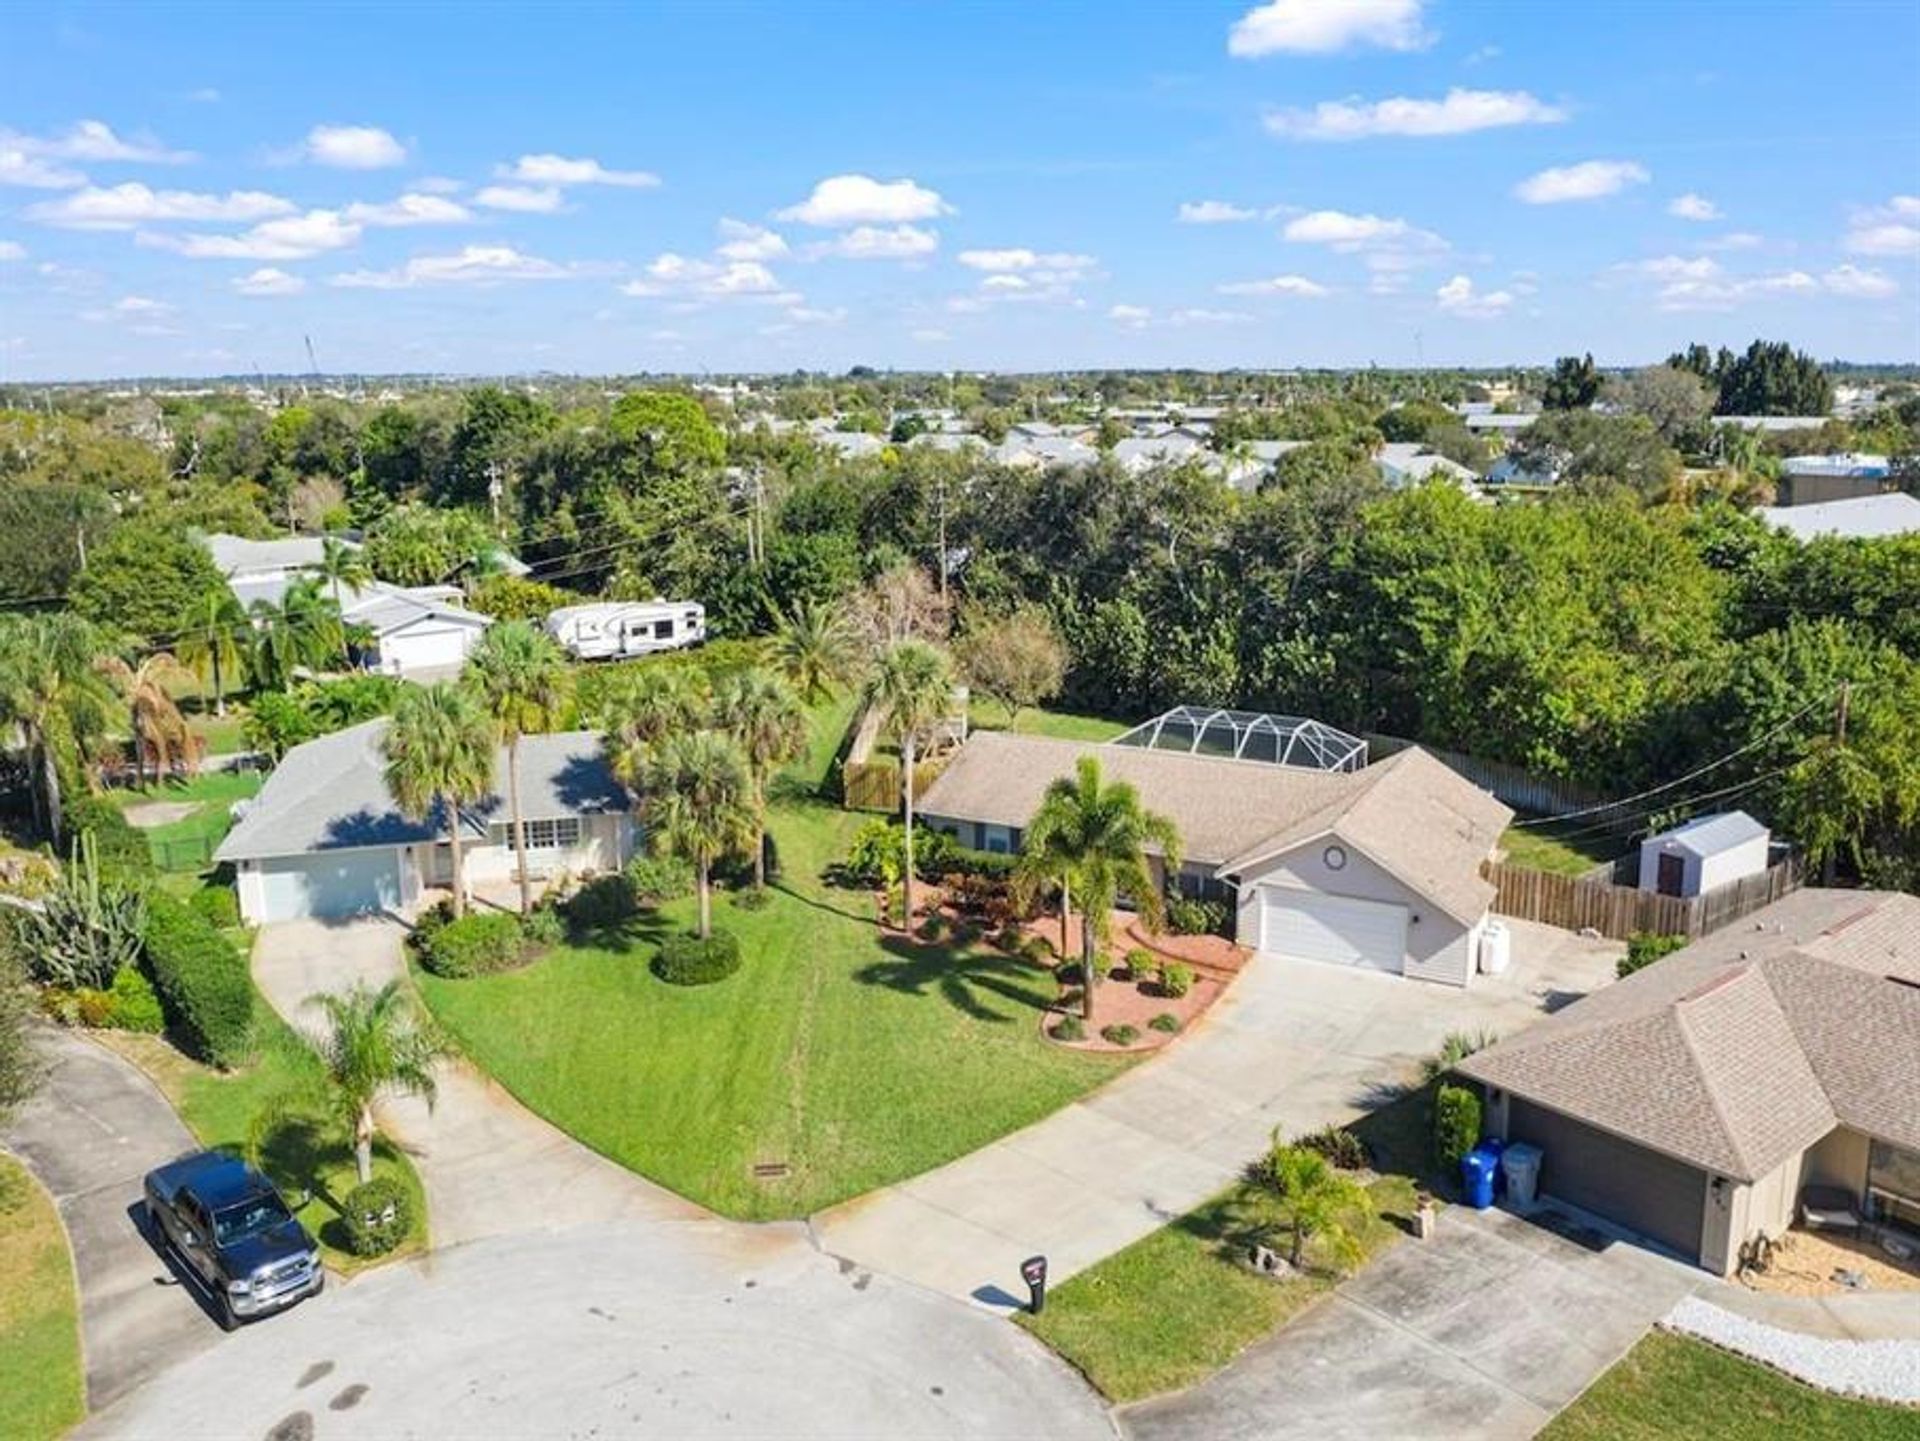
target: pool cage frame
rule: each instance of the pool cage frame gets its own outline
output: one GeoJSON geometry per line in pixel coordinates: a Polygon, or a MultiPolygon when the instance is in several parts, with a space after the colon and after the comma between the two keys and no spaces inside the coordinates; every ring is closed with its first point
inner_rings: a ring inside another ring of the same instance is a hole
{"type": "Polygon", "coordinates": [[[1368,742],[1310,718],[1182,704],[1121,734],[1111,744],[1259,762],[1329,772],[1354,772],[1367,765],[1368,742]]]}

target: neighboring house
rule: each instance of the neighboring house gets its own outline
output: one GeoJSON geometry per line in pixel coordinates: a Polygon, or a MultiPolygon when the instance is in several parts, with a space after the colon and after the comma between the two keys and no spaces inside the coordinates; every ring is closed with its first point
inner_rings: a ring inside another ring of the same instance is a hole
{"type": "Polygon", "coordinates": [[[1828,424],[1832,417],[1821,415],[1775,416],[1724,415],[1712,417],[1712,424],[1764,434],[1788,433],[1797,431],[1816,430],[1828,424]]]}
{"type": "Polygon", "coordinates": [[[1219,458],[1200,440],[1177,430],[1167,429],[1148,436],[1132,436],[1118,441],[1112,448],[1112,457],[1121,467],[1131,473],[1137,474],[1158,466],[1171,466],[1196,460],[1217,462],[1219,458]]]}
{"type": "Polygon", "coordinates": [[[988,450],[987,442],[977,434],[958,432],[928,430],[915,435],[907,442],[908,448],[933,450],[945,453],[961,453],[974,454],[988,450]]]}
{"type": "Polygon", "coordinates": [[[1920,1233],[1920,898],[1902,894],[1807,888],[1574,1003],[1461,1064],[1457,1071],[1487,1088],[1489,1133],[1542,1148],[1541,1192],[1631,1229],[1719,1275],[1732,1275],[1754,1236],[1777,1236],[1792,1224],[1804,1187],[1838,1188],[1863,1219],[1920,1233]]]}
{"type": "Polygon", "coordinates": [[[1034,440],[1069,440],[1085,444],[1091,442],[1097,433],[1097,427],[1083,423],[1063,424],[1034,420],[1014,422],[1008,426],[1008,438],[1019,437],[1034,440]]]}
{"type": "Polygon", "coordinates": [[[1562,474],[1558,467],[1549,463],[1538,467],[1523,463],[1511,453],[1500,457],[1492,465],[1484,478],[1484,485],[1491,488],[1538,489],[1550,488],[1559,484],[1562,474]]]}
{"type": "Polygon", "coordinates": [[[1539,417],[1534,413],[1476,412],[1463,415],[1462,420],[1467,430],[1474,433],[1490,433],[1510,437],[1522,433],[1531,427],[1539,417]]]}
{"type": "Polygon", "coordinates": [[[1412,486],[1434,478],[1450,481],[1470,494],[1478,494],[1477,476],[1471,469],[1428,449],[1419,442],[1388,442],[1374,455],[1375,463],[1384,481],[1395,489],[1412,486]]]}
{"type": "Polygon", "coordinates": [[[888,442],[884,437],[863,432],[845,432],[830,429],[813,432],[812,438],[819,446],[834,451],[844,459],[856,459],[877,457],[886,449],[888,442]]]}
{"type": "MultiPolygon", "coordinates": [[[[267,579],[281,579],[317,568],[322,562],[326,537],[300,536],[260,541],[215,532],[204,537],[204,543],[218,570],[232,582],[267,579]]],[[[361,549],[358,541],[345,537],[330,537],[352,551],[361,549]]]]}
{"type": "Polygon", "coordinates": [[[1184,892],[1231,903],[1236,940],[1254,949],[1465,986],[1475,972],[1479,942],[1494,892],[1479,872],[1513,813],[1417,747],[1358,770],[1328,770],[1133,744],[1088,744],[995,732],[975,732],[918,802],[925,822],[985,851],[1015,851],[1051,780],[1072,774],[1080,756],[1096,757],[1106,777],[1133,783],[1146,806],[1171,818],[1182,836],[1183,867],[1173,883],[1184,892]]]}
{"type": "Polygon", "coordinates": [[[1755,509],[1754,515],[1804,541],[1823,536],[1863,539],[1883,538],[1920,532],[1920,499],[1903,492],[1873,493],[1843,499],[1755,509]]]}
{"type": "Polygon", "coordinates": [[[1768,870],[1771,842],[1769,829],[1742,810],[1697,818],[1641,842],[1637,888],[1668,896],[1693,897],[1768,870]]]}
{"type": "MultiPolygon", "coordinates": [[[[385,784],[384,717],[290,749],[215,854],[217,862],[234,864],[241,915],[250,925],[306,918],[330,919],[385,912],[410,913],[429,889],[451,885],[452,863],[444,818],[417,821],[402,814],[385,784]]],[[[528,830],[529,870],[538,878],[616,870],[633,854],[634,834],[627,793],[612,775],[599,735],[585,731],[526,736],[520,744],[520,793],[528,830]]],[[[464,872],[468,886],[517,881],[507,794],[505,749],[496,754],[494,794],[461,812],[464,872]]]]}
{"type": "Polygon", "coordinates": [[[1098,452],[1090,445],[1080,440],[1058,436],[1034,436],[1017,429],[1010,429],[1006,439],[990,452],[990,458],[999,464],[1031,468],[1058,466],[1091,466],[1099,460],[1098,452]]]}
{"type": "Polygon", "coordinates": [[[1839,452],[1829,455],[1806,455],[1790,457],[1782,461],[1778,489],[1781,506],[1789,507],[1822,503],[1878,495],[1891,484],[1892,468],[1888,456],[1839,452]]]}

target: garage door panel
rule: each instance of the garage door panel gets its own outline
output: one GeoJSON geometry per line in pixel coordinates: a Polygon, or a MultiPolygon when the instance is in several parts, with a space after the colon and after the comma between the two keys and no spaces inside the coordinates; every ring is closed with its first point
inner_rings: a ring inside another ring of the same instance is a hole
{"type": "Polygon", "coordinates": [[[396,853],[388,849],[332,852],[270,860],[262,864],[261,889],[264,918],[272,921],[306,918],[340,918],[396,908],[401,898],[396,853]]]}
{"type": "Polygon", "coordinates": [[[1267,886],[1261,888],[1261,949],[1280,955],[1399,973],[1404,969],[1407,912],[1404,906],[1324,894],[1297,888],[1267,886]]]}
{"type": "Polygon", "coordinates": [[[1539,1191],[1596,1214],[1665,1245],[1692,1261],[1699,1257],[1707,1177],[1702,1172],[1551,1110],[1514,1098],[1509,1113],[1508,1139],[1536,1145],[1543,1151],[1539,1191]]]}

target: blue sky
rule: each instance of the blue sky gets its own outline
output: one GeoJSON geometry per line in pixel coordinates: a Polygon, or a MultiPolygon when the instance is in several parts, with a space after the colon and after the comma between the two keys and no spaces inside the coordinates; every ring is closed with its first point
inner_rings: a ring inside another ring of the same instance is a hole
{"type": "Polygon", "coordinates": [[[1438,0],[1177,4],[698,4],[642,7],[46,6],[8,10],[0,52],[0,377],[14,379],[303,370],[308,334],[325,370],[582,371],[1212,365],[1499,364],[1588,349],[1610,364],[1654,360],[1686,341],[1786,337],[1824,357],[1920,360],[1920,8],[1909,4],[1470,4],[1438,0]]]}

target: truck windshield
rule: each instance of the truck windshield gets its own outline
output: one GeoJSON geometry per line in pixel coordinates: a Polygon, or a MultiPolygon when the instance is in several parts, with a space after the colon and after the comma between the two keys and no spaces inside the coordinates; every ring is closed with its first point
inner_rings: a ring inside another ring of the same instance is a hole
{"type": "Polygon", "coordinates": [[[290,1219],[288,1211],[277,1195],[264,1194],[215,1214],[214,1223],[215,1240],[219,1245],[226,1246],[272,1229],[290,1219]]]}

